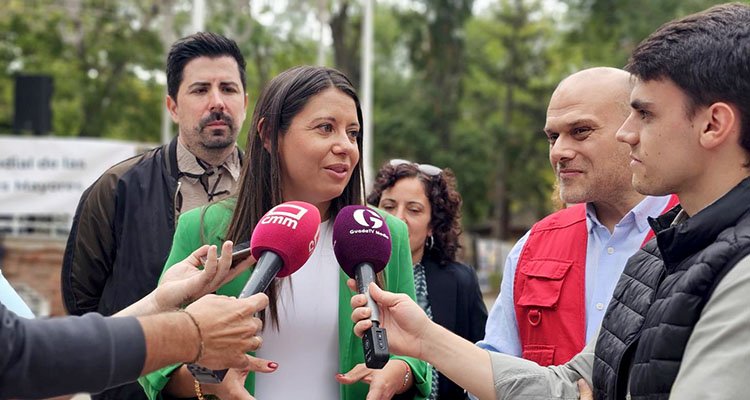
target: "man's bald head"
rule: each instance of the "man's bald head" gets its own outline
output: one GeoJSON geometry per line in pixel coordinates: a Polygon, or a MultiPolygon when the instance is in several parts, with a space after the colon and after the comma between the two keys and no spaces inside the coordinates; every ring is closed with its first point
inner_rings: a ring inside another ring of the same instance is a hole
{"type": "Polygon", "coordinates": [[[548,107],[545,132],[550,141],[550,161],[557,175],[561,198],[566,203],[592,203],[596,206],[605,204],[626,210],[632,208],[642,198],[631,186],[629,146],[616,141],[616,133],[629,114],[630,93],[633,85],[630,74],[621,69],[602,67],[583,70],[563,79],[554,91],[548,107]]]}
{"type": "Polygon", "coordinates": [[[555,97],[564,96],[596,96],[602,101],[617,104],[622,108],[623,116],[623,121],[630,111],[630,96],[633,86],[633,80],[631,74],[624,70],[610,67],[594,67],[574,73],[563,79],[554,91],[549,105],[553,105],[555,97]]]}

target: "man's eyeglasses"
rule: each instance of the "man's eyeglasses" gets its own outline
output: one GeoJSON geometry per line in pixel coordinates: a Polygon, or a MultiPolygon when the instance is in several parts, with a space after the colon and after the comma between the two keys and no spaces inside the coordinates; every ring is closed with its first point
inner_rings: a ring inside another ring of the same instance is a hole
{"type": "Polygon", "coordinates": [[[414,165],[419,171],[428,176],[437,176],[442,173],[442,169],[433,165],[427,164],[420,164],[403,159],[393,159],[389,161],[389,165],[393,167],[397,167],[405,164],[410,165],[414,165]]]}

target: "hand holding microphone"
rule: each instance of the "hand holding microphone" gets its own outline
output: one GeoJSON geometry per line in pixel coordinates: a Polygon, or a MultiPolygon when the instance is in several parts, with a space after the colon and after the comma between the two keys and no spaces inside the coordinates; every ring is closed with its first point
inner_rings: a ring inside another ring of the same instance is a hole
{"type": "Polygon", "coordinates": [[[356,280],[358,292],[367,296],[367,305],[372,311],[370,318],[372,325],[363,335],[363,346],[365,354],[365,363],[368,368],[381,369],[389,360],[388,342],[385,329],[380,327],[380,319],[377,305],[369,295],[369,284],[376,281],[376,274],[384,269],[390,258],[391,252],[391,240],[390,233],[383,217],[375,211],[365,206],[346,206],[338,213],[333,228],[333,248],[335,256],[341,267],[348,276],[356,280]]]}
{"type": "MultiPolygon", "coordinates": [[[[316,246],[319,235],[320,215],[317,208],[308,203],[297,201],[293,201],[280,204],[268,211],[260,220],[254,229],[250,244],[251,252],[254,258],[258,260],[251,276],[238,297],[245,298],[266,290],[275,277],[284,277],[290,275],[299,269],[306,263],[316,246]]],[[[228,370],[213,371],[196,364],[189,364],[188,368],[195,378],[202,383],[220,383],[228,370]]]]}
{"type": "MultiPolygon", "coordinates": [[[[380,307],[381,325],[389,330],[389,349],[392,354],[412,357],[421,359],[425,359],[426,355],[422,353],[425,342],[429,342],[429,337],[434,328],[444,329],[430,320],[418,304],[406,294],[386,291],[375,285],[371,285],[369,293],[380,307]]],[[[352,296],[351,303],[352,310],[351,319],[355,322],[354,329],[355,335],[362,337],[373,324],[369,319],[370,311],[367,299],[362,295],[352,296]]],[[[354,290],[356,283],[352,278],[346,284],[354,290]]]]}

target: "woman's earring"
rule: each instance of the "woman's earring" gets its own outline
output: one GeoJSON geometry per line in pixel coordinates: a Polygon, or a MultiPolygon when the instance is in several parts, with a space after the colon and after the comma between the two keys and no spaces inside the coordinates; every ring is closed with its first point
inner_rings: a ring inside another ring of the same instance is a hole
{"type": "Polygon", "coordinates": [[[427,239],[426,244],[427,249],[431,250],[433,248],[434,244],[434,239],[433,235],[429,235],[427,239]]]}

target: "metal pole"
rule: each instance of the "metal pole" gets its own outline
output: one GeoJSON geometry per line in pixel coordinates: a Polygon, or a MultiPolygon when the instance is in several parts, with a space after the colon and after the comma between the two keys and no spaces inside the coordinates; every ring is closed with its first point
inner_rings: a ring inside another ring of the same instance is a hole
{"type": "Polygon", "coordinates": [[[166,106],[166,102],[167,90],[165,86],[163,98],[166,99],[162,109],[161,126],[161,143],[166,144],[170,142],[172,137],[171,126],[171,117],[169,111],[166,106]]]}
{"type": "Polygon", "coordinates": [[[324,39],[325,27],[329,19],[327,7],[328,7],[328,0],[318,0],[318,18],[320,26],[319,27],[319,37],[317,57],[317,65],[322,66],[326,65],[325,58],[325,46],[324,39]]]}
{"type": "Polygon", "coordinates": [[[374,0],[364,0],[365,7],[363,19],[362,38],[361,79],[362,91],[362,109],[364,122],[363,131],[363,164],[365,176],[365,186],[368,191],[374,178],[373,165],[373,145],[372,116],[373,118],[372,105],[372,71],[373,49],[373,22],[374,0]]]}
{"type": "Polygon", "coordinates": [[[193,3],[191,23],[192,28],[193,32],[202,32],[205,28],[205,10],[206,12],[205,4],[205,0],[194,0],[193,3]]]}

